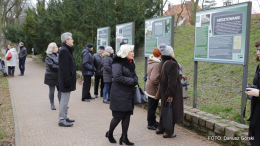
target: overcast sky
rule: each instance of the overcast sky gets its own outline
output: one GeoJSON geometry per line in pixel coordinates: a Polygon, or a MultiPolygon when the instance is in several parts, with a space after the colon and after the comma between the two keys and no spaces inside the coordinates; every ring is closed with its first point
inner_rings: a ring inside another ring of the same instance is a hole
{"type": "MultiPolygon", "coordinates": [[[[260,0],[249,0],[252,1],[252,14],[256,13],[260,13],[260,0]]],[[[238,2],[240,3],[250,1],[248,0],[230,0],[233,4],[237,4],[238,2]]],[[[181,4],[182,3],[180,2],[184,0],[169,0],[167,1],[170,2],[175,5],[177,4],[181,4]]],[[[215,0],[217,4],[217,7],[219,7],[223,6],[223,1],[228,1],[226,0],[215,0]]],[[[165,12],[168,8],[168,4],[166,4],[164,8],[165,12]]],[[[32,2],[32,3],[36,4],[36,0],[31,0],[32,2]]],[[[204,0],[200,0],[200,1],[199,5],[201,6],[202,5],[202,1],[204,0]]],[[[48,0],[45,1],[48,2],[48,0]]],[[[186,0],[188,1],[190,0],[186,0]]]]}

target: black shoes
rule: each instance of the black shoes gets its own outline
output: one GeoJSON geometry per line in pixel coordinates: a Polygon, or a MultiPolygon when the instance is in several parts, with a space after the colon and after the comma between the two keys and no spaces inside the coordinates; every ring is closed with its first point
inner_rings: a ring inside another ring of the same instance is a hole
{"type": "Polygon", "coordinates": [[[18,76],[23,76],[23,74],[19,74],[18,76]]]}
{"type": "Polygon", "coordinates": [[[85,99],[81,101],[87,102],[91,102],[90,101],[89,99],[85,99]]]}
{"type": "Polygon", "coordinates": [[[106,100],[103,100],[103,103],[108,104],[110,103],[106,100]]]}
{"type": "Polygon", "coordinates": [[[116,141],[113,136],[113,133],[110,133],[108,130],[105,136],[107,137],[111,144],[112,143],[116,143],[116,141]]]}
{"type": "Polygon", "coordinates": [[[94,97],[90,97],[90,99],[96,99],[94,97]]]}
{"type": "Polygon", "coordinates": [[[156,130],[159,124],[158,122],[155,123],[150,125],[148,124],[147,128],[151,130],[156,130]]]}
{"type": "Polygon", "coordinates": [[[98,98],[98,95],[95,95],[95,98],[98,98]]]}
{"type": "Polygon", "coordinates": [[[58,125],[62,127],[70,127],[74,125],[71,123],[67,123],[69,122],[65,121],[58,124],[58,125]]]}
{"type": "Polygon", "coordinates": [[[68,118],[65,120],[70,123],[73,122],[74,122],[76,121],[68,118]]]}
{"type": "Polygon", "coordinates": [[[53,110],[57,110],[56,109],[54,105],[53,103],[51,106],[52,111],[53,110]]]}
{"type": "Polygon", "coordinates": [[[107,101],[110,101],[110,99],[107,99],[107,101]]]}
{"type": "Polygon", "coordinates": [[[121,146],[123,142],[124,143],[127,145],[134,145],[134,143],[131,143],[128,139],[127,134],[125,135],[122,134],[121,138],[120,139],[120,144],[121,146]]]}

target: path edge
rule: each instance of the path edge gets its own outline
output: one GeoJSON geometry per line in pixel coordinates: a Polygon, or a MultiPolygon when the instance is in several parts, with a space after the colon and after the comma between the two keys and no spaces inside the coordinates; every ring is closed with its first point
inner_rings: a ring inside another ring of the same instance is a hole
{"type": "Polygon", "coordinates": [[[8,83],[9,89],[11,100],[12,107],[14,120],[15,126],[15,144],[16,146],[20,146],[21,145],[20,142],[19,127],[17,117],[15,105],[14,100],[12,95],[12,91],[10,87],[10,83],[8,78],[8,83]]]}

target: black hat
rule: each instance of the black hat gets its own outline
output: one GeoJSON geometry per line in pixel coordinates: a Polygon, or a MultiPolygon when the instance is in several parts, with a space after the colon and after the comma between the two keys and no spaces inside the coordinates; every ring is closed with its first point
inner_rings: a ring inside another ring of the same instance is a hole
{"type": "Polygon", "coordinates": [[[89,42],[86,46],[87,48],[91,48],[95,46],[94,45],[90,43],[89,42]]]}
{"type": "Polygon", "coordinates": [[[120,44],[120,46],[126,44],[126,43],[122,41],[120,44]]]}
{"type": "Polygon", "coordinates": [[[99,49],[105,50],[104,46],[100,46],[99,49]]]}

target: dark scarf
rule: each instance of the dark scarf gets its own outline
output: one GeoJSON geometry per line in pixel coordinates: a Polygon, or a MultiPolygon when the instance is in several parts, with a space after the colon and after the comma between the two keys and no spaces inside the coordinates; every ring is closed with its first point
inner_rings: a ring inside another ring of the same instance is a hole
{"type": "Polygon", "coordinates": [[[57,53],[53,53],[56,57],[57,57],[57,53]]]}
{"type": "Polygon", "coordinates": [[[69,46],[65,43],[64,42],[62,46],[64,46],[69,49],[70,52],[72,53],[74,50],[74,48],[69,46]]]}
{"type": "Polygon", "coordinates": [[[135,64],[134,63],[130,63],[130,62],[127,58],[123,58],[119,57],[116,56],[113,60],[113,63],[112,64],[116,63],[120,63],[123,67],[124,66],[130,70],[130,71],[135,72],[135,64]]]}
{"type": "Polygon", "coordinates": [[[21,46],[20,49],[21,50],[24,46],[21,46]]]}
{"type": "MultiPolygon", "coordinates": [[[[179,69],[179,65],[176,59],[171,57],[172,56],[166,56],[162,55],[162,57],[161,55],[162,63],[163,65],[165,61],[170,60],[171,60],[177,63],[179,69]]],[[[161,67],[162,69],[162,66],[161,67]]]]}

